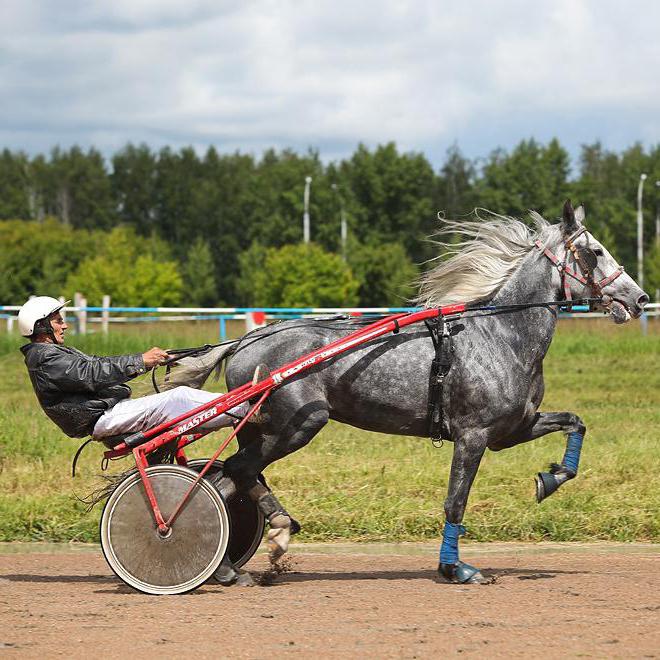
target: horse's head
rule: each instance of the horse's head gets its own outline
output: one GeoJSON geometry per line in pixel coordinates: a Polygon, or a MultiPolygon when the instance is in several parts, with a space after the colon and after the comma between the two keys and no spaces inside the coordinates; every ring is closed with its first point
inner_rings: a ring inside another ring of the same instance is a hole
{"type": "Polygon", "coordinates": [[[568,199],[564,206],[561,227],[562,238],[564,247],[562,281],[563,293],[566,298],[580,298],[593,297],[602,299],[596,306],[609,312],[616,323],[623,323],[640,316],[644,307],[649,301],[649,297],[623,269],[604,246],[587,231],[583,223],[585,215],[583,206],[574,209],[568,199]]]}

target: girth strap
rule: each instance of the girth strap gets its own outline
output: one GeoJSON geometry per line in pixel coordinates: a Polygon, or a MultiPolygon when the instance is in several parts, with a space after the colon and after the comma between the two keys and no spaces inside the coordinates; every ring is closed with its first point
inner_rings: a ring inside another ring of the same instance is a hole
{"type": "Polygon", "coordinates": [[[428,413],[429,417],[429,436],[434,441],[449,439],[444,432],[443,407],[442,409],[444,380],[451,366],[451,337],[442,315],[440,314],[436,318],[425,321],[434,345],[435,355],[431,365],[429,388],[428,413]]]}

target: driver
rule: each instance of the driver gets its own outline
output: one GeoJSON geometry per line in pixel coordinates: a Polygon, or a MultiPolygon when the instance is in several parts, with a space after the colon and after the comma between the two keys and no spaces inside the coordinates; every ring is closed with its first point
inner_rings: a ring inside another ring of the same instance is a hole
{"type": "MultiPolygon", "coordinates": [[[[154,346],[142,354],[103,357],[89,356],[74,348],[64,346],[64,335],[68,327],[60,312],[66,304],[46,295],[29,299],[19,310],[18,321],[21,334],[31,342],[21,347],[33,387],[42,408],[48,417],[69,437],[83,437],[89,435],[98,440],[121,434],[143,431],[181,415],[217,398],[217,394],[182,386],[157,394],[131,399],[131,390],[126,382],[165,362],[169,356],[165,350],[154,346]]],[[[236,416],[241,417],[246,414],[249,404],[244,403],[204,424],[204,430],[230,426],[236,416]]]]}

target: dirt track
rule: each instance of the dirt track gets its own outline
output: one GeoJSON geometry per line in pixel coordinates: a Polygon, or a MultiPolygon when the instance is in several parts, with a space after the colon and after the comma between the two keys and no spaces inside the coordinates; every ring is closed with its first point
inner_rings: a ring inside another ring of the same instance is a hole
{"type": "MultiPolygon", "coordinates": [[[[293,553],[293,572],[280,576],[272,586],[246,588],[209,585],[185,596],[151,597],[131,591],[112,576],[100,553],[0,555],[0,657],[181,657],[185,656],[266,658],[287,655],[303,657],[437,657],[441,655],[524,656],[660,657],[660,556],[658,547],[636,548],[632,553],[601,546],[568,552],[561,549],[534,555],[509,546],[490,545],[487,552],[467,552],[465,556],[496,580],[488,586],[456,586],[436,581],[433,558],[426,550],[421,554],[368,555],[352,551],[338,554],[293,553]]],[[[266,569],[266,558],[260,554],[249,565],[256,572],[266,569]]]]}

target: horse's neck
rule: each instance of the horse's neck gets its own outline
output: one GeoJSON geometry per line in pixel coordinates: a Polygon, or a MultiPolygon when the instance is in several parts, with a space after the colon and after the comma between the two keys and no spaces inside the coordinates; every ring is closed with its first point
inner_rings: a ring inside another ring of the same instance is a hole
{"type": "MultiPolygon", "coordinates": [[[[520,266],[498,292],[491,302],[496,305],[503,305],[533,303],[554,301],[558,300],[558,284],[554,270],[549,260],[542,258],[537,251],[533,250],[523,261],[520,266]]],[[[511,313],[523,321],[516,324],[519,337],[534,343],[547,343],[546,350],[549,345],[555,330],[557,316],[554,308],[550,311],[546,308],[532,308],[527,311],[511,313]]],[[[510,324],[509,313],[499,316],[510,324]]]]}

